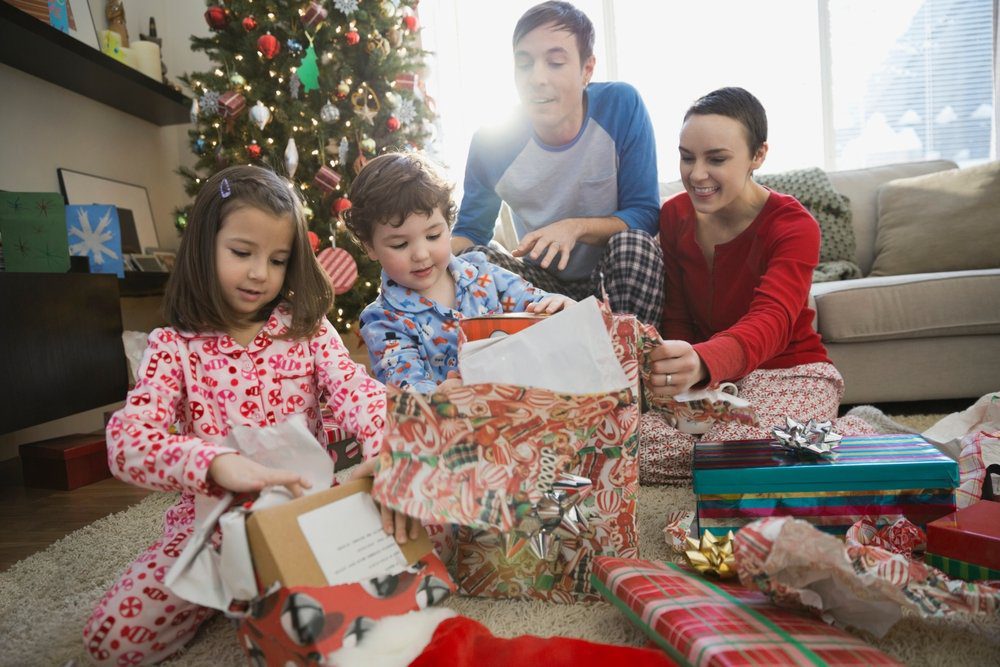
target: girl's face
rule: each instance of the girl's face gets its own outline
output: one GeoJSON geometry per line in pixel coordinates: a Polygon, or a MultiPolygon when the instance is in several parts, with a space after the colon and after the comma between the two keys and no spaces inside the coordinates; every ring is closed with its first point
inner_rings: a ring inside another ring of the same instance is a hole
{"type": "Polygon", "coordinates": [[[224,217],[216,237],[215,254],[217,279],[225,302],[238,321],[249,322],[260,309],[277,297],[283,286],[288,262],[291,255],[295,232],[294,221],[291,215],[277,216],[249,205],[231,211],[224,217]]]}
{"type": "Polygon", "coordinates": [[[724,210],[735,202],[739,204],[753,193],[751,173],[763,163],[767,150],[766,142],[755,155],[751,155],[746,130],[740,122],[727,116],[694,114],[689,117],[682,127],[679,146],[681,180],[698,213],[711,214],[724,210]]]}
{"type": "Polygon", "coordinates": [[[370,258],[379,262],[389,278],[400,285],[429,298],[440,300],[439,294],[447,294],[452,278],[448,270],[451,255],[450,232],[446,221],[440,210],[436,208],[429,216],[419,212],[411,213],[398,228],[387,224],[374,225],[371,244],[364,244],[370,258]]]}

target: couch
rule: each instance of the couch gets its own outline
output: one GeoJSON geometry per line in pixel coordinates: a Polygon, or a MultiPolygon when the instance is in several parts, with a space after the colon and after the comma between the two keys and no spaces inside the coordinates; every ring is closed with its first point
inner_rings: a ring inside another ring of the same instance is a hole
{"type": "MultiPolygon", "coordinates": [[[[918,185],[926,180],[915,177],[957,168],[951,161],[933,160],[827,173],[834,188],[849,199],[856,242],[856,260],[865,278],[813,284],[811,292],[817,325],[830,356],[846,380],[844,404],[977,397],[1000,388],[1000,262],[990,268],[923,271],[899,275],[870,275],[880,250],[886,251],[879,241],[880,223],[880,189],[899,178],[918,185]]],[[[949,231],[950,219],[939,219],[933,237],[934,251],[942,257],[965,251],[949,231]]],[[[993,217],[992,232],[979,240],[984,244],[1000,245],[1000,217],[993,217]]],[[[993,187],[988,195],[1000,203],[1000,187],[993,187]]],[[[969,240],[958,238],[963,245],[969,240]]]]}
{"type": "MultiPolygon", "coordinates": [[[[901,185],[919,188],[926,179],[915,178],[957,168],[955,163],[944,160],[932,160],[826,173],[832,187],[848,199],[856,249],[854,258],[862,278],[813,283],[810,301],[816,312],[815,324],[831,357],[845,379],[844,404],[979,397],[1000,387],[1000,262],[992,249],[976,259],[980,267],[962,270],[962,261],[947,258],[961,257],[979,244],[969,242],[969,232],[950,234],[949,225],[956,223],[943,215],[924,225],[926,242],[920,241],[931,253],[944,259],[930,271],[919,270],[895,275],[871,275],[891,233],[915,240],[919,235],[896,219],[892,230],[882,229],[883,238],[880,242],[880,201],[893,192],[904,209],[908,199],[916,201],[901,185]]],[[[994,162],[989,180],[975,195],[1000,202],[1000,170],[994,162]]],[[[988,222],[992,232],[978,236],[981,243],[1000,247],[1000,215],[988,222]]],[[[662,198],[682,189],[679,181],[660,185],[662,198]]],[[[882,200],[883,210],[890,204],[882,200]]]]}

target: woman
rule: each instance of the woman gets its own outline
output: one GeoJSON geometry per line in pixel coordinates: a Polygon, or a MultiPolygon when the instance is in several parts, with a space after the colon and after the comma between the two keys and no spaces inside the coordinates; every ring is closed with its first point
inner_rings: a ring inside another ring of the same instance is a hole
{"type": "MultiPolygon", "coordinates": [[[[650,390],[658,396],[674,396],[689,389],[733,380],[758,413],[760,427],[718,422],[702,437],[707,440],[769,437],[771,425],[782,424],[786,415],[799,419],[835,420],[844,384],[812,325],[814,311],[807,306],[812,273],[819,259],[820,231],[817,222],[797,200],[759,185],[751,178],[768,154],[766,113],[757,98],[742,88],[721,88],[697,100],[686,113],[680,136],[680,173],[685,190],[666,201],[660,211],[660,241],[664,252],[666,298],[662,323],[663,343],[651,353],[650,390]]],[[[662,416],[653,411],[643,417],[641,475],[644,483],[689,477],[693,438],[670,427],[662,416]]],[[[839,433],[873,433],[865,421],[851,417],[838,421],[839,433]]]]}

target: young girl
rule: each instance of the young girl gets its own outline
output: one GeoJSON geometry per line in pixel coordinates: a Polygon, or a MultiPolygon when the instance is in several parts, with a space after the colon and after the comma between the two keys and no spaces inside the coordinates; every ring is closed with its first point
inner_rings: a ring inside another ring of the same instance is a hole
{"type": "Polygon", "coordinates": [[[284,485],[297,496],[308,483],[292,472],[263,467],[222,444],[233,425],[272,425],[301,412],[321,444],[326,442],[320,411],[327,404],[341,426],[358,438],[367,459],[375,456],[382,445],[385,410],[385,388],[354,363],[325,315],[332,305],[331,287],[311,252],[301,205],[291,185],[269,171],[249,165],[224,169],[207,180],[196,200],[165,295],[164,311],[170,326],[152,331],[135,387],[107,425],[108,460],[113,473],[118,478],[150,489],[181,492],[178,502],[166,512],[163,536],[139,556],[100,601],[83,631],[85,647],[95,661],[116,664],[157,663],[184,646],[211,611],[177,597],[161,583],[193,533],[195,494],[220,495],[225,491],[255,492],[272,485],[284,485]]]}
{"type": "MultiPolygon", "coordinates": [[[[770,437],[770,427],[784,423],[786,414],[802,421],[836,419],[844,384],[812,325],[815,313],[808,305],[812,273],[819,259],[820,229],[812,215],[793,197],[768,190],[754,181],[751,174],[763,164],[768,150],[766,113],[757,98],[742,88],[721,88],[697,100],[685,114],[679,142],[681,179],[685,190],[664,202],[660,215],[660,238],[666,270],[662,333],[666,340],[651,353],[651,392],[672,397],[694,386],[736,381],[741,396],[756,406],[760,427],[716,423],[702,438],[712,440],[770,437]]],[[[668,426],[657,412],[652,411],[642,416],[640,474],[644,483],[666,482],[674,478],[689,478],[693,438],[668,426]]],[[[844,435],[873,433],[869,425],[857,417],[839,419],[837,429],[844,435]]]]}

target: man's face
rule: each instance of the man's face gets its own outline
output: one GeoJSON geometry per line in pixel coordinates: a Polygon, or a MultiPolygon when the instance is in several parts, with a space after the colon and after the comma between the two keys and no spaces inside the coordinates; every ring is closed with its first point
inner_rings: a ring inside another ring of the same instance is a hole
{"type": "Polygon", "coordinates": [[[593,74],[595,59],[593,55],[581,64],[576,37],[570,32],[549,24],[535,29],[524,36],[514,47],[515,81],[520,97],[537,134],[546,143],[558,146],[572,141],[581,128],[584,116],[583,93],[593,74]]]}

